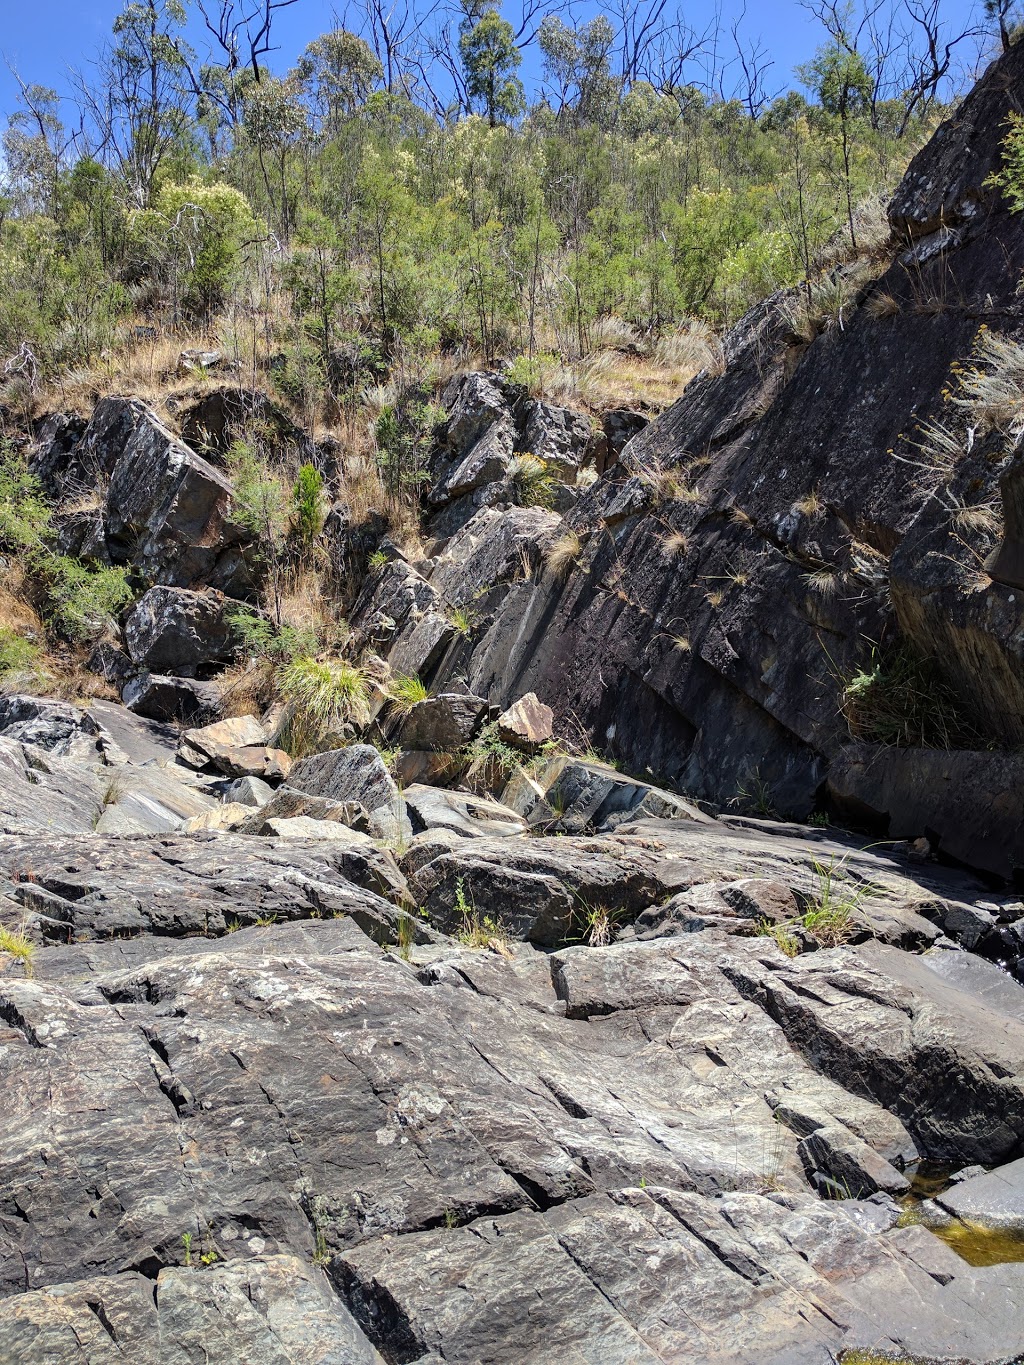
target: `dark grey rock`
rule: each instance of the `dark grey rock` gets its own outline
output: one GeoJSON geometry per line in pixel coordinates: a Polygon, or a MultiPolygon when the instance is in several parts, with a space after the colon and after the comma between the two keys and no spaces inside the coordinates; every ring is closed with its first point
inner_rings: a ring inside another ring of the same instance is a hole
{"type": "Polygon", "coordinates": [[[126,616],[123,625],[125,643],[132,661],[138,666],[153,673],[179,677],[207,676],[234,657],[237,644],[236,636],[227,618],[225,598],[222,593],[158,586],[148,590],[126,616]]]}
{"type": "Polygon", "coordinates": [[[852,745],[843,748],[828,770],[829,796],[844,814],[860,821],[884,819],[888,835],[894,838],[915,838],[928,834],[942,852],[969,864],[1008,878],[1024,868],[1024,759],[1019,754],[852,745]]]}
{"type": "Polygon", "coordinates": [[[191,679],[162,676],[146,672],[128,682],[122,692],[122,699],[129,710],[143,717],[157,721],[193,725],[210,723],[218,716],[220,708],[220,692],[215,684],[191,679]]]}
{"type": "Polygon", "coordinates": [[[485,699],[468,695],[445,693],[417,703],[403,720],[397,734],[398,741],[405,749],[449,753],[456,752],[469,744],[487,715],[488,704],[485,699]]]}
{"type": "Polygon", "coordinates": [[[297,762],[289,774],[288,785],[295,790],[339,804],[354,803],[364,812],[369,830],[380,838],[400,841],[409,837],[411,830],[403,799],[376,749],[368,745],[357,744],[308,757],[297,762]]]}

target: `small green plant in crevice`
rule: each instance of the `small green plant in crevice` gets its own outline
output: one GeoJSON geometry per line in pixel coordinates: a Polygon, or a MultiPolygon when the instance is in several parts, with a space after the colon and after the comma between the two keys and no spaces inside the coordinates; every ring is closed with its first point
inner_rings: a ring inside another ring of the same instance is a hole
{"type": "Polygon", "coordinates": [[[444,1227],[448,1230],[453,1230],[459,1226],[458,1216],[455,1210],[450,1208],[446,1208],[443,1215],[444,1227]]]}
{"type": "Polygon", "coordinates": [[[854,914],[865,898],[884,895],[885,889],[870,882],[860,881],[852,877],[848,869],[849,856],[840,858],[833,854],[827,863],[813,861],[812,866],[817,882],[816,892],[803,896],[804,908],[799,915],[787,921],[776,922],[763,918],[757,921],[755,934],[772,938],[786,956],[795,957],[801,950],[800,932],[808,934],[823,948],[837,947],[849,941],[855,932],[854,914]]]}
{"type": "Polygon", "coordinates": [[[270,618],[244,604],[237,604],[226,611],[225,617],[241,653],[252,662],[268,662],[276,666],[284,666],[301,656],[315,655],[320,645],[315,631],[285,624],[278,625],[270,618]]]}
{"type": "Polygon", "coordinates": [[[34,970],[35,946],[23,930],[11,930],[0,926],[0,953],[6,953],[22,964],[24,970],[27,976],[32,976],[34,970]]]}
{"type": "Polygon", "coordinates": [[[464,880],[460,877],[456,882],[453,909],[460,922],[453,937],[464,946],[474,948],[492,948],[504,953],[508,953],[508,933],[499,919],[479,913],[466,891],[464,880]]]}
{"type": "Polygon", "coordinates": [[[454,605],[450,605],[447,610],[447,619],[458,635],[467,639],[471,634],[477,622],[478,616],[474,609],[454,605]]]}
{"type": "Polygon", "coordinates": [[[754,934],[761,937],[770,937],[787,957],[794,958],[800,953],[800,941],[787,924],[774,922],[766,918],[761,918],[756,922],[754,934]]]}
{"type": "Polygon", "coordinates": [[[868,660],[842,681],[841,710],[852,738],[892,746],[954,749],[976,747],[984,741],[955,694],[942,678],[933,662],[914,653],[907,644],[883,652],[872,645],[868,660]]]}
{"type": "Polygon", "coordinates": [[[466,751],[468,757],[472,760],[488,758],[497,763],[506,779],[509,779],[524,766],[524,754],[502,740],[496,722],[492,722],[482,728],[479,734],[466,751]]]}
{"type": "Polygon", "coordinates": [[[389,708],[394,715],[405,716],[418,704],[429,699],[431,694],[425,684],[415,675],[396,675],[389,680],[386,686],[389,708]]]}
{"type": "Polygon", "coordinates": [[[397,926],[397,945],[400,956],[407,961],[411,959],[412,949],[415,943],[416,929],[415,921],[412,916],[407,913],[400,913],[397,926]]]}
{"type": "Polygon", "coordinates": [[[322,1195],[304,1195],[300,1203],[311,1225],[314,1236],[314,1250],[311,1258],[314,1265],[322,1267],[328,1265],[330,1258],[330,1251],[324,1226],[326,1205],[322,1195]]]}
{"type": "Polygon", "coordinates": [[[369,555],[367,563],[370,570],[375,572],[384,568],[389,562],[389,557],[386,551],[382,550],[376,550],[369,555]]]}
{"type": "Polygon", "coordinates": [[[192,1246],[193,1240],[193,1234],[189,1232],[182,1233],[182,1242],[184,1251],[185,1259],[184,1263],[186,1268],[191,1268],[193,1264],[192,1246]]]}
{"type": "MultiPolygon", "coordinates": [[[[44,598],[43,613],[51,630],[66,639],[78,643],[98,639],[132,597],[126,569],[89,563],[57,552],[57,530],[37,479],[28,471],[25,455],[0,439],[0,553],[22,567],[40,589],[44,598]]],[[[6,639],[7,650],[18,650],[11,640],[12,631],[6,639]]],[[[26,658],[22,648],[20,664],[26,658]]]]}
{"type": "Polygon", "coordinates": [[[590,906],[583,904],[579,916],[575,916],[582,924],[582,941],[592,948],[606,947],[610,942],[615,925],[624,912],[621,908],[610,908],[604,905],[590,906]]]}
{"type": "Polygon", "coordinates": [[[755,767],[737,786],[736,792],[728,804],[734,807],[742,807],[752,811],[763,818],[769,819],[777,816],[773,790],[771,784],[760,775],[759,768],[755,767]]]}
{"type": "Polygon", "coordinates": [[[865,897],[882,893],[873,883],[853,881],[848,871],[848,858],[838,858],[834,853],[827,863],[813,862],[812,866],[818,881],[817,893],[799,921],[823,946],[836,946],[848,940],[852,931],[851,917],[865,897]]]}
{"type": "Polygon", "coordinates": [[[276,914],[261,916],[257,916],[254,922],[257,927],[269,927],[276,923],[277,918],[276,914]]]}

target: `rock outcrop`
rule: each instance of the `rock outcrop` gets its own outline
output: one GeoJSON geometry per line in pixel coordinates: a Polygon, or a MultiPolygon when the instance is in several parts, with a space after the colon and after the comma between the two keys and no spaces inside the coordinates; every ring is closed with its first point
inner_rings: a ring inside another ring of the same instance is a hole
{"type": "Polygon", "coordinates": [[[532,690],[556,711],[556,732],[581,726],[597,748],[698,798],[804,817],[814,809],[859,810],[892,834],[928,836],[935,848],[1004,876],[1022,869],[1019,804],[1001,778],[930,780],[941,759],[859,743],[851,750],[843,713],[845,687],[900,651],[932,662],[937,676],[919,704],[944,725],[951,705],[965,712],[975,735],[946,766],[979,774],[993,766],[985,746],[1014,750],[1024,733],[1024,661],[1019,624],[1020,457],[995,424],[966,416],[963,373],[999,365],[985,338],[1017,340],[1018,283],[1024,271],[1024,222],[987,182],[1024,80],[1024,47],[1002,57],[914,162],[890,209],[892,242],[870,267],[840,266],[833,285],[845,295],[840,315],[811,318],[812,341],[793,327],[803,296],[778,296],[757,307],[725,339],[725,369],[700,375],[667,413],[632,436],[617,463],[563,511],[518,506],[507,463],[523,440],[500,376],[471,375],[451,384],[441,462],[435,469],[432,558],[417,568],[391,566],[367,585],[352,617],[367,632],[386,616],[395,623],[376,638],[439,691],[456,677],[501,706],[532,690]],[[415,575],[421,616],[388,610],[399,574],[415,575]],[[444,632],[445,603],[474,607],[467,631],[444,632]],[[981,820],[975,799],[984,787],[991,825],[976,841],[963,835],[981,820]],[[947,432],[953,455],[928,454],[929,432],[947,432]]]}
{"type": "Polygon", "coordinates": [[[338,503],[326,532],[333,564],[354,580],[350,640],[374,695],[354,744],[294,758],[279,748],[291,708],[223,718],[215,672],[234,655],[228,598],[253,595],[230,483],[217,462],[254,396],[202,394],[183,416],[184,445],[136,399],[103,399],[88,425],[60,413],[35,430],[34,470],[62,507],[62,544],[97,561],[131,565],[147,590],[95,651],[96,669],[123,685],[124,706],[0,696],[0,1358],[24,1365],[105,1361],[499,1365],[555,1361],[811,1365],[893,1359],[990,1365],[1024,1359],[1024,926],[1020,740],[1024,733],[1021,463],[996,421],[959,429],[958,369],[994,364],[984,331],[1016,337],[1024,230],[989,184],[1006,115],[1024,92],[1024,44],[1005,54],[912,165],[890,208],[891,244],[871,264],[838,266],[839,316],[797,319],[795,295],[767,300],[726,338],[724,368],[700,375],[661,419],[608,413],[599,432],[579,413],[532,398],[498,372],[452,379],[425,492],[427,549],[411,563],[372,516],[361,538],[338,503]],[[851,678],[872,687],[895,650],[936,663],[927,703],[969,717],[951,750],[902,732],[898,747],[852,736],[840,715],[851,678]],[[941,422],[956,454],[920,458],[941,422]],[[828,812],[878,830],[878,838],[828,827],[828,812]],[[71,501],[90,486],[104,492],[85,512],[71,501]]]}

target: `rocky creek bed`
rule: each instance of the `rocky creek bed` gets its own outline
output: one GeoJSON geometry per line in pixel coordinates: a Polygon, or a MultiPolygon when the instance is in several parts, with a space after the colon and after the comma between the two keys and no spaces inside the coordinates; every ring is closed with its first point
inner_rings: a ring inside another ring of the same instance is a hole
{"type": "Polygon", "coordinates": [[[137,792],[188,793],[197,775],[175,759],[179,736],[112,706],[87,712],[26,700],[8,706],[3,797],[0,921],[34,942],[30,960],[0,955],[0,1075],[5,1137],[0,1173],[0,1359],[5,1361],[500,1362],[833,1362],[851,1351],[993,1365],[1024,1352],[1024,1263],[958,1253],[957,1234],[935,1235],[928,1223],[993,1227],[1004,1251],[1024,1210],[1024,991],[1004,969],[965,948],[1024,918],[1020,900],[899,844],[867,849],[854,835],[698,812],[615,820],[595,834],[494,833],[490,814],[467,832],[435,825],[391,846],[334,820],[331,839],[231,832],[101,833],[88,801],[138,819],[137,792]],[[788,955],[767,928],[798,923],[828,867],[857,889],[847,943],[788,955]],[[937,1186],[917,1219],[905,1207],[921,1162],[967,1178],[937,1186]],[[511,937],[468,947],[455,910],[459,901],[511,937]],[[591,947],[595,906],[609,910],[609,941],[591,947]],[[114,801],[102,774],[120,774],[114,801]]]}

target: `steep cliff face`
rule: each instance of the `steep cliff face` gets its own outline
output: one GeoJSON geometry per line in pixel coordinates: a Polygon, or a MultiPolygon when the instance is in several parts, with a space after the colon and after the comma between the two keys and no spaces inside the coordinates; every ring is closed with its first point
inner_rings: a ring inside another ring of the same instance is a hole
{"type": "MultiPolygon", "coordinates": [[[[998,164],[1007,115],[1024,103],[1024,48],[995,62],[969,98],[913,162],[890,207],[891,241],[877,257],[838,268],[829,286],[829,315],[796,296],[774,298],[750,313],[726,340],[724,370],[696,378],[674,406],[627,445],[621,459],[566,511],[560,554],[550,553],[559,532],[539,519],[531,550],[476,587],[479,621],[470,639],[459,637],[427,662],[437,682],[464,676],[475,690],[503,701],[532,688],[614,755],[718,803],[760,783],[778,810],[805,816],[822,797],[831,772],[849,772],[849,732],[841,711],[844,685],[866,662],[900,644],[934,661],[978,730],[977,748],[1018,745],[1024,734],[1024,626],[1020,548],[1022,464],[1014,424],[969,402],[970,375],[999,370],[990,338],[1014,339],[1023,329],[1024,222],[986,181],[998,164]]],[[[490,507],[476,514],[424,569],[431,582],[448,563],[465,567],[524,514],[490,507]]],[[[877,783],[855,793],[858,807],[890,815],[877,783]]]]}

